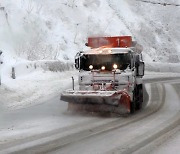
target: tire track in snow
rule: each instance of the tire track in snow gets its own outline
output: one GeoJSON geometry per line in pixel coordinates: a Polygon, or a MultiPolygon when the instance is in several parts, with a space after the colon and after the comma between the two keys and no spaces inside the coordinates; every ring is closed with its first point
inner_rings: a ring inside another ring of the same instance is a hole
{"type": "MultiPolygon", "coordinates": [[[[176,103],[175,107],[172,109],[169,109],[169,113],[173,111],[174,108],[176,108],[176,112],[171,114],[173,115],[166,120],[166,121],[161,124],[157,125],[158,126],[154,128],[147,132],[143,132],[145,133],[139,136],[122,146],[116,149],[110,151],[109,153],[112,153],[117,154],[115,153],[130,154],[136,152],[136,150],[138,154],[138,150],[144,147],[150,143],[154,141],[162,136],[166,134],[177,127],[180,123],[180,111],[178,107],[179,103],[178,105],[177,103],[180,98],[180,94],[178,94],[177,87],[173,83],[171,88],[169,85],[166,85],[167,93],[168,95],[170,92],[174,95],[168,96],[166,96],[166,106],[167,104],[167,103],[171,103],[170,100],[175,99],[176,103]]],[[[165,107],[165,111],[167,108],[169,107],[165,107]]]]}
{"type": "Polygon", "coordinates": [[[179,7],[180,5],[180,4],[167,3],[157,2],[150,1],[144,0],[135,0],[138,1],[146,3],[158,5],[166,6],[170,5],[168,6],[174,6],[179,7]]]}
{"type": "Polygon", "coordinates": [[[51,152],[55,150],[60,149],[67,146],[87,138],[106,133],[110,131],[118,129],[141,120],[151,115],[159,110],[163,105],[164,101],[163,102],[163,97],[159,100],[158,98],[160,97],[160,93],[165,94],[163,86],[159,85],[153,84],[152,88],[154,88],[151,90],[156,92],[154,93],[153,91],[152,96],[152,104],[150,105],[145,109],[143,111],[131,116],[127,119],[127,118],[122,121],[122,119],[116,120],[100,126],[89,129],[84,130],[80,132],[76,133],[63,137],[59,137],[58,134],[56,136],[52,136],[28,143],[23,144],[19,146],[12,147],[1,152],[9,153],[13,152],[14,153],[18,153],[18,154],[27,152],[44,153],[51,152]]]}

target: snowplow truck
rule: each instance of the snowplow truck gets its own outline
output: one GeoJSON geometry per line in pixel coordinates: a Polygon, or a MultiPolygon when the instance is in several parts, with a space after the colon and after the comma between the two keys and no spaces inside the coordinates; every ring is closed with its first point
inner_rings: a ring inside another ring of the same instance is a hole
{"type": "Polygon", "coordinates": [[[75,58],[75,68],[79,70],[79,84],[78,88],[74,89],[74,80],[72,76],[72,81],[73,85],[72,89],[62,92],[61,96],[61,100],[68,102],[68,110],[77,111],[104,112],[109,112],[119,114],[133,113],[136,109],[137,110],[141,109],[143,101],[143,81],[142,79],[144,75],[144,63],[142,57],[142,53],[143,47],[136,42],[132,41],[132,36],[118,36],[114,37],[92,37],[88,38],[88,43],[85,45],[91,48],[85,52],[78,52],[75,58]]]}

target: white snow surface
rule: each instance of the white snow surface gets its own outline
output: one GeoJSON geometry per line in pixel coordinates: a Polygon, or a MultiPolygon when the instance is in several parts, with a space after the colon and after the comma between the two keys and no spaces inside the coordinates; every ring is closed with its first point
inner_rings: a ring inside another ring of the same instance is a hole
{"type": "MultiPolygon", "coordinates": [[[[76,76],[75,80],[77,81],[77,71],[71,71],[59,72],[53,73],[48,71],[46,72],[35,71],[27,76],[21,76],[14,80],[12,79],[7,79],[0,89],[1,98],[0,103],[4,107],[0,106],[1,111],[0,114],[0,120],[1,124],[0,129],[0,134],[1,138],[0,140],[0,144],[2,144],[30,136],[39,134],[53,130],[61,128],[65,128],[82,122],[83,123],[96,118],[92,116],[84,116],[74,115],[72,116],[65,113],[67,109],[67,104],[53,99],[57,98],[59,100],[60,95],[60,91],[71,88],[71,80],[70,76],[76,76]],[[29,118],[25,119],[21,115],[17,116],[16,114],[20,111],[21,112],[24,110],[31,117],[34,112],[28,112],[30,107],[33,107],[35,116],[36,117],[36,113],[38,118],[29,118]],[[42,103],[45,103],[47,109],[40,109],[43,107],[42,103]],[[8,119],[9,117],[11,122],[5,121],[2,119],[8,119]],[[54,105],[53,101],[57,101],[59,105],[55,104],[54,105]],[[10,117],[15,113],[16,117],[10,117]],[[54,110],[56,113],[50,113],[54,110]],[[53,109],[47,110],[52,107],[53,109]],[[51,107],[51,102],[53,105],[51,107]],[[10,112],[10,116],[8,115],[10,112]]],[[[151,78],[151,79],[159,77],[179,77],[180,75],[179,73],[164,73],[150,72],[146,72],[145,78],[151,78]]],[[[113,120],[115,118],[106,118],[101,122],[107,122],[113,120]]],[[[101,124],[100,120],[95,120],[99,126],[101,124]]]]}
{"type": "MultiPolygon", "coordinates": [[[[138,41],[144,48],[143,53],[147,70],[159,72],[179,72],[179,64],[163,64],[160,62],[179,62],[179,58],[180,25],[179,21],[180,7],[173,4],[179,5],[180,1],[170,0],[168,2],[164,0],[154,0],[148,2],[158,2],[172,4],[166,6],[144,2],[140,0],[81,0],[26,0],[0,0],[0,48],[3,52],[3,63],[0,67],[0,75],[2,79],[1,93],[5,92],[1,98],[2,102],[6,97],[6,105],[10,107],[21,106],[20,104],[30,104],[28,103],[20,103],[23,98],[35,97],[37,100],[41,95],[46,94],[43,90],[45,86],[52,94],[54,89],[58,89],[54,81],[61,82],[59,79],[63,73],[52,73],[40,67],[36,68],[34,64],[41,60],[44,64],[49,60],[57,60],[68,63],[74,61],[74,56],[78,51],[86,49],[85,44],[88,36],[104,36],[127,35],[132,35],[133,39],[138,41]],[[12,66],[15,68],[17,78],[13,81],[11,77],[12,66]],[[7,97],[5,93],[11,93],[11,97],[7,97]],[[18,98],[13,98],[14,94],[18,94],[18,98]],[[152,60],[159,61],[158,63],[152,62],[152,60]],[[29,67],[30,65],[35,67],[29,67]]],[[[71,78],[68,73],[69,78],[71,78]]]]}
{"type": "Polygon", "coordinates": [[[3,105],[5,110],[6,109],[11,110],[18,109],[30,106],[39,104],[48,99],[59,95],[60,96],[61,91],[66,89],[67,88],[71,88],[72,83],[71,80],[71,76],[75,76],[76,81],[77,79],[77,72],[75,71],[71,71],[59,72],[53,73],[49,71],[35,71],[31,73],[30,74],[17,77],[18,78],[14,80],[10,78],[6,78],[4,81],[2,77],[2,85],[0,89],[1,98],[0,101],[1,105],[3,105]]]}
{"type": "Polygon", "coordinates": [[[154,148],[151,152],[151,154],[158,154],[156,153],[163,154],[167,154],[171,153],[172,154],[176,154],[180,149],[179,142],[180,144],[180,128],[176,133],[169,137],[169,139],[162,144],[157,147],[154,148]]]}
{"type": "Polygon", "coordinates": [[[77,52],[86,49],[85,44],[88,36],[104,36],[127,35],[132,35],[133,39],[143,45],[144,49],[144,55],[145,61],[148,61],[179,62],[179,58],[180,24],[179,19],[180,7],[175,5],[180,5],[180,0],[149,0],[149,2],[156,2],[172,4],[164,6],[165,5],[154,4],[137,0],[55,0],[0,0],[0,50],[4,50],[4,60],[7,66],[23,59],[33,60],[46,59],[58,59],[62,61],[72,61],[77,52]]]}
{"type": "MultiPolygon", "coordinates": [[[[146,68],[150,71],[163,72],[179,72],[179,64],[164,64],[164,62],[179,62],[179,57],[180,25],[179,21],[180,7],[172,5],[175,4],[179,5],[180,1],[170,0],[168,2],[164,0],[153,0],[153,2],[158,2],[171,4],[166,6],[144,2],[140,0],[84,0],[11,0],[0,0],[0,48],[3,52],[2,58],[4,63],[0,67],[0,75],[2,79],[1,93],[5,92],[1,97],[1,101],[7,98],[6,105],[10,107],[21,106],[20,104],[30,104],[28,103],[20,103],[23,98],[35,97],[36,99],[47,92],[43,92],[44,87],[51,89],[51,93],[54,93],[53,89],[58,89],[54,81],[61,82],[59,79],[63,73],[51,73],[42,66],[36,68],[35,63],[39,63],[38,59],[43,61],[39,62],[43,65],[50,60],[54,63],[54,60],[67,63],[73,63],[75,54],[81,50],[86,50],[85,44],[88,36],[104,36],[127,35],[132,35],[133,39],[143,45],[144,49],[143,53],[146,64],[146,68]],[[12,67],[15,67],[16,75],[16,79],[12,81],[11,76],[12,67]],[[11,97],[7,97],[5,93],[11,93],[11,97]],[[13,98],[14,94],[18,94],[18,98],[13,98]],[[152,60],[160,62],[155,64],[152,60]]],[[[68,75],[68,79],[72,78],[68,75]]]]}
{"type": "MultiPolygon", "coordinates": [[[[160,76],[164,77],[179,76],[179,63],[175,64],[169,64],[168,62],[174,63],[179,62],[180,52],[180,28],[180,7],[172,5],[165,6],[157,4],[147,3],[140,0],[52,0],[0,0],[0,48],[3,52],[3,65],[0,64],[0,73],[2,84],[0,87],[0,115],[5,111],[12,111],[40,104],[53,97],[59,96],[61,91],[71,87],[71,76],[75,76],[77,82],[77,71],[72,70],[63,72],[52,72],[42,66],[36,68],[33,63],[38,63],[38,59],[44,64],[51,59],[53,64],[55,60],[66,63],[72,63],[77,52],[82,50],[86,50],[85,44],[88,36],[104,36],[127,35],[132,35],[133,39],[143,45],[144,49],[143,54],[147,70],[152,72],[146,72],[147,78],[159,76],[156,72],[162,72],[160,76]],[[16,79],[11,78],[11,68],[15,66],[16,74],[16,79]]],[[[12,135],[19,135],[22,133],[33,132],[33,127],[39,128],[39,132],[43,130],[38,121],[29,121],[24,126],[20,125],[12,126],[9,128],[0,128],[0,134],[3,140],[0,140],[0,143],[5,141],[8,134],[10,139],[12,135]]],[[[52,127],[59,127],[58,118],[48,119],[43,119],[41,124],[52,124],[52,127]]],[[[157,2],[175,4],[180,5],[180,0],[148,0],[151,2],[157,2]]],[[[60,126],[67,126],[65,119],[60,126]]],[[[53,128],[48,127],[49,130],[53,128]]],[[[75,119],[72,118],[71,122],[75,119]]]]}
{"type": "MultiPolygon", "coordinates": [[[[73,69],[69,71],[58,72],[54,72],[44,69],[42,65],[38,66],[38,62],[34,63],[25,62],[23,63],[19,63],[15,66],[16,74],[16,79],[12,79],[10,69],[6,73],[1,75],[1,80],[2,84],[0,88],[0,96],[1,94],[0,101],[1,107],[5,110],[13,110],[27,107],[36,105],[42,103],[46,100],[60,95],[63,90],[70,89],[72,88],[72,81],[71,77],[74,76],[76,83],[78,79],[78,71],[73,69]],[[34,64],[37,66],[34,68],[34,64]]],[[[145,79],[151,78],[155,78],[159,77],[163,78],[170,77],[180,77],[180,72],[178,69],[180,66],[179,64],[173,64],[151,63],[147,63],[147,68],[145,74],[145,79]]],[[[41,63],[44,64],[44,62],[41,63]]]]}

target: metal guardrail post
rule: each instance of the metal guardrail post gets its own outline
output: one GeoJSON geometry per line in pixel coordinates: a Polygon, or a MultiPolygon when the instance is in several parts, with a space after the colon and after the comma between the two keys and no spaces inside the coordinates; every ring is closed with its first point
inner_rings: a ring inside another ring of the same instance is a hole
{"type": "Polygon", "coordinates": [[[74,91],[74,77],[72,77],[72,87],[74,91]]]}
{"type": "Polygon", "coordinates": [[[15,73],[15,69],[16,68],[12,67],[12,78],[15,79],[16,78],[15,73]]]}

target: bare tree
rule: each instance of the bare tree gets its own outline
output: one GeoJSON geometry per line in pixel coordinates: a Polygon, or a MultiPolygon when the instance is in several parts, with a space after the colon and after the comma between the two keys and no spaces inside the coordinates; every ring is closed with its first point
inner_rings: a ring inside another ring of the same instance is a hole
{"type": "Polygon", "coordinates": [[[29,0],[27,6],[26,11],[28,15],[30,15],[34,9],[35,7],[32,1],[33,0],[29,0]]]}

